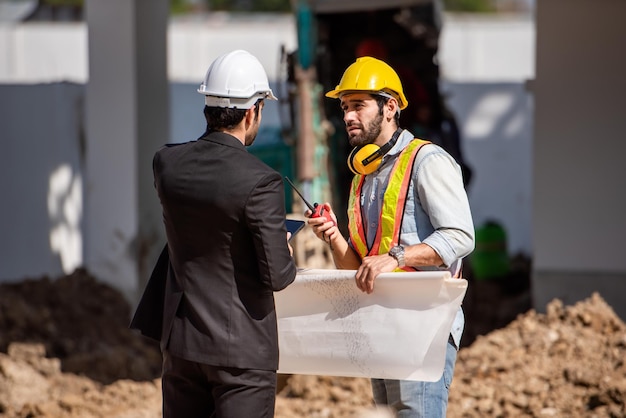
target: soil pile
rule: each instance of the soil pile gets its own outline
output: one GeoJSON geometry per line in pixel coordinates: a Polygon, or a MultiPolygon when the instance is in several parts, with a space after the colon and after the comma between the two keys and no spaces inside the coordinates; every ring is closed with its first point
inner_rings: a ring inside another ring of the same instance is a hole
{"type": "Polygon", "coordinates": [[[460,350],[450,395],[449,417],[626,417],[626,326],[597,293],[588,299],[571,306],[565,306],[557,299],[549,304],[545,315],[530,311],[520,316],[506,327],[478,337],[470,347],[460,350]]]}
{"type": "MultiPolygon", "coordinates": [[[[128,329],[131,308],[121,294],[96,280],[83,270],[77,270],[74,274],[54,280],[44,278],[0,285],[0,418],[136,418],[160,416],[160,354],[156,344],[128,329]]],[[[470,346],[463,347],[460,351],[450,397],[448,417],[626,417],[626,327],[598,294],[594,296],[573,306],[563,306],[557,299],[550,304],[545,315],[528,310],[504,327],[484,335],[477,335],[470,346]]],[[[277,399],[276,417],[336,418],[390,416],[387,412],[372,408],[371,390],[368,379],[295,375],[280,377],[280,392],[277,399]]]]}

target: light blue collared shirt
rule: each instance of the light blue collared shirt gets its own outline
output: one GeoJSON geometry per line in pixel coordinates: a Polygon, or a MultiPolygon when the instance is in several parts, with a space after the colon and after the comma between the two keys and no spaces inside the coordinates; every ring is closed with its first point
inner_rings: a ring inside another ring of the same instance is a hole
{"type": "MultiPolygon", "coordinates": [[[[444,266],[420,266],[419,270],[449,270],[454,277],[460,272],[463,257],[467,256],[475,247],[474,227],[467,195],[463,185],[461,169],[454,159],[442,148],[434,144],[423,145],[419,151],[414,162],[400,232],[400,245],[407,246],[424,243],[434,249],[443,261],[444,266]]],[[[361,191],[360,202],[368,247],[371,248],[374,241],[384,197],[392,167],[398,156],[414,137],[409,131],[404,130],[391,150],[385,155],[378,169],[365,177],[361,191]]],[[[452,325],[451,334],[458,348],[464,326],[464,315],[460,308],[452,325]]]]}

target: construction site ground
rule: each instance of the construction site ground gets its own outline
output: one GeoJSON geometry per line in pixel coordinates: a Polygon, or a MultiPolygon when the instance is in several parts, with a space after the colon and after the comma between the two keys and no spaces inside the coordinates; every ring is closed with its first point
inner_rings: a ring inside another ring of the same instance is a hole
{"type": "MultiPolygon", "coordinates": [[[[541,314],[531,308],[527,271],[519,267],[511,277],[488,281],[470,281],[464,304],[467,323],[450,393],[448,417],[626,417],[626,327],[598,293],[572,306],[564,306],[558,299],[551,302],[541,314]]],[[[56,278],[38,277],[0,285],[0,418],[152,418],[161,416],[160,370],[161,358],[157,345],[127,327],[133,308],[120,293],[95,279],[84,269],[70,275],[56,278]]],[[[292,375],[279,375],[279,390],[276,403],[276,418],[306,418],[391,417],[388,411],[374,408],[369,381],[364,378],[292,375]]]]}

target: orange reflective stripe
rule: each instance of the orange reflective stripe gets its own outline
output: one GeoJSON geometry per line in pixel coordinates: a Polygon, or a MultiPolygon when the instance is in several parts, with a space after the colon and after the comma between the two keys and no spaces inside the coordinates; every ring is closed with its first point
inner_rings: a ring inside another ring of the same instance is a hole
{"type": "Polygon", "coordinates": [[[398,158],[391,172],[387,190],[385,192],[376,240],[370,253],[374,254],[387,253],[389,249],[398,244],[402,220],[411,177],[410,175],[406,175],[407,170],[412,170],[413,163],[418,150],[426,141],[418,140],[413,140],[407,146],[398,158]]]}
{"type": "Polygon", "coordinates": [[[351,240],[356,250],[362,258],[368,255],[387,253],[391,247],[399,243],[400,230],[411,177],[410,175],[406,175],[407,170],[411,170],[416,156],[421,146],[430,142],[415,139],[404,149],[394,164],[390,175],[390,179],[384,197],[375,239],[372,248],[368,250],[364,227],[361,213],[360,198],[364,176],[356,175],[353,179],[351,189],[349,206],[349,230],[351,240]]]}
{"type": "Polygon", "coordinates": [[[361,258],[362,259],[368,253],[367,243],[364,231],[361,211],[360,198],[364,177],[363,175],[355,175],[352,181],[349,199],[348,210],[348,224],[350,239],[355,249],[361,258]]]}

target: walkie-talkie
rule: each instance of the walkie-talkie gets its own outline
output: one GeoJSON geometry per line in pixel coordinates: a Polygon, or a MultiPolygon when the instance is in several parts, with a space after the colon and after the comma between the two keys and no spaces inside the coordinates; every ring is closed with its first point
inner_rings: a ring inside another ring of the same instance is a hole
{"type": "Polygon", "coordinates": [[[291,186],[300,197],[306,205],[312,212],[309,218],[315,218],[322,217],[327,221],[331,221],[336,224],[332,218],[326,216],[325,212],[330,211],[330,206],[327,204],[323,204],[321,205],[317,203],[312,204],[308,202],[300,192],[289,178],[286,175],[285,178],[291,186]]]}

